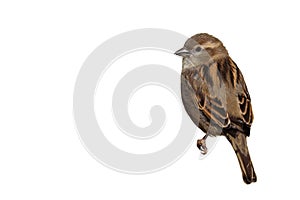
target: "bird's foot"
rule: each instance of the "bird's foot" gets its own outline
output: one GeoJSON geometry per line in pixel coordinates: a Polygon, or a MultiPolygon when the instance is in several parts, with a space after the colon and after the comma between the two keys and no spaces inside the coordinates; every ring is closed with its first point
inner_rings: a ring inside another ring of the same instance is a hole
{"type": "Polygon", "coordinates": [[[197,146],[199,149],[202,155],[203,155],[207,154],[208,150],[206,145],[206,141],[207,135],[206,135],[201,139],[197,140],[197,146]]]}

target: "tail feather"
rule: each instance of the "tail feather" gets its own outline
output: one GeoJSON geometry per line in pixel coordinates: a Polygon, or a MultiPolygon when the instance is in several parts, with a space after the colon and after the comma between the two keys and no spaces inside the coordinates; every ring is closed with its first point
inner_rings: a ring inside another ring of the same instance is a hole
{"type": "Polygon", "coordinates": [[[229,134],[226,134],[226,137],[229,142],[230,142],[233,148],[234,149],[238,159],[242,173],[244,182],[247,184],[258,181],[257,180],[256,174],[254,170],[254,169],[250,156],[247,145],[246,137],[247,136],[242,133],[237,133],[235,137],[229,134]]]}

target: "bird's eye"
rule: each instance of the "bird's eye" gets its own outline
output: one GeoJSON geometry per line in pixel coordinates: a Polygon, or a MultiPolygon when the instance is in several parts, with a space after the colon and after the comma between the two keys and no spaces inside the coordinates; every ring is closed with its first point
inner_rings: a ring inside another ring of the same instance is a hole
{"type": "Polygon", "coordinates": [[[195,50],[196,52],[200,52],[202,49],[202,48],[198,46],[195,50]]]}

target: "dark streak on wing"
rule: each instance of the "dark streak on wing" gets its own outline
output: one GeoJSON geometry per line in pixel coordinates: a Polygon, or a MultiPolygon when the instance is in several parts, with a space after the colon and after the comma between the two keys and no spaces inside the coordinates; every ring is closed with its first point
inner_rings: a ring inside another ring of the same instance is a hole
{"type": "Polygon", "coordinates": [[[209,73],[209,67],[208,66],[204,66],[203,69],[203,75],[206,80],[209,85],[210,83],[210,86],[213,86],[213,82],[212,78],[209,73]]]}
{"type": "Polygon", "coordinates": [[[226,70],[224,67],[223,63],[219,63],[218,61],[217,65],[218,71],[219,71],[221,76],[224,77],[226,77],[226,73],[227,75],[226,70]]]}
{"type": "Polygon", "coordinates": [[[196,96],[200,97],[198,99],[198,103],[200,107],[201,110],[205,105],[205,95],[204,97],[203,93],[199,92],[201,91],[199,89],[196,93],[196,96]]]}
{"type": "Polygon", "coordinates": [[[234,88],[236,84],[235,83],[236,79],[235,81],[235,75],[232,73],[236,73],[236,69],[235,69],[233,64],[234,63],[230,61],[232,60],[229,60],[225,59],[227,60],[227,64],[231,66],[233,66],[233,67],[229,68],[230,69],[228,75],[229,73],[229,78],[231,82],[231,84],[234,88]]]}

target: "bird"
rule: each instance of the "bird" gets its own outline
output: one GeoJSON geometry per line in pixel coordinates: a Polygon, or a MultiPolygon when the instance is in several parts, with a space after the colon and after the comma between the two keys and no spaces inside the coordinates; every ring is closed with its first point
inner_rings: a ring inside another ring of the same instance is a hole
{"type": "Polygon", "coordinates": [[[206,141],[207,137],[225,136],[234,150],[238,160],[242,174],[243,180],[247,185],[257,181],[257,177],[251,160],[247,144],[247,139],[250,135],[250,130],[254,117],[252,109],[251,100],[246,84],[245,80],[240,70],[237,65],[231,58],[227,50],[221,41],[217,38],[206,33],[201,33],[188,38],[183,47],[174,53],[182,58],[181,85],[181,96],[184,107],[194,124],[204,132],[205,136],[201,139],[197,140],[197,146],[203,155],[208,152],[206,145],[206,141]]]}

